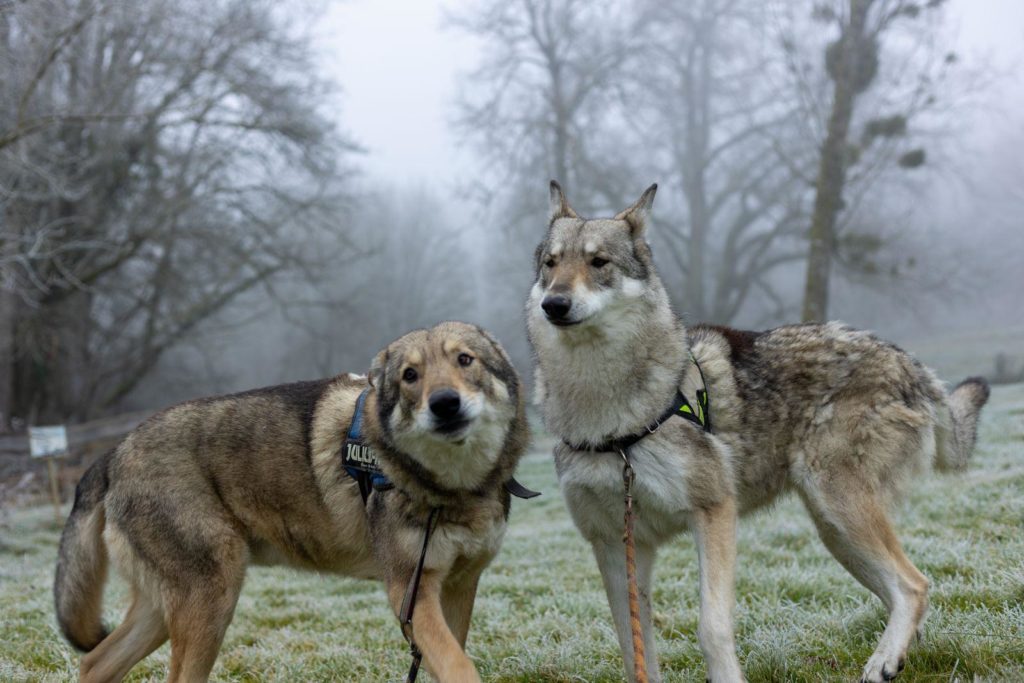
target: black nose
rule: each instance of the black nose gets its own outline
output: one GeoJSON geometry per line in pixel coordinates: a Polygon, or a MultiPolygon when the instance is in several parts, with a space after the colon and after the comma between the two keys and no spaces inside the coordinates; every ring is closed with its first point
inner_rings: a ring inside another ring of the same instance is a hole
{"type": "Polygon", "coordinates": [[[433,392],[429,398],[429,407],[432,413],[437,417],[443,420],[450,420],[456,417],[459,413],[461,406],[460,396],[455,390],[446,388],[433,392]]]}
{"type": "Polygon", "coordinates": [[[541,305],[547,316],[552,319],[562,319],[567,316],[573,303],[569,297],[562,295],[552,295],[545,297],[541,305]]]}

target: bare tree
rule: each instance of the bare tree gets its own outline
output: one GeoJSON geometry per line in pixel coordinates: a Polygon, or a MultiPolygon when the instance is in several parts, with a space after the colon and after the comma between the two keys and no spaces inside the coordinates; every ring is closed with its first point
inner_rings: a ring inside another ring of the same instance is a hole
{"type": "MultiPolygon", "coordinates": [[[[858,103],[876,80],[880,70],[883,38],[901,24],[917,19],[923,12],[936,10],[944,4],[943,0],[914,1],[908,0],[837,0],[816,5],[813,16],[822,24],[835,26],[839,36],[829,43],[824,53],[825,70],[833,86],[824,137],[819,156],[813,214],[810,222],[809,247],[802,317],[804,321],[822,320],[827,317],[829,282],[833,258],[838,248],[837,219],[850,202],[844,195],[851,180],[848,176],[853,165],[860,160],[864,175],[878,174],[879,165],[865,163],[859,157],[864,148],[869,147],[877,140],[904,138],[910,118],[935,102],[934,89],[924,78],[902,101],[889,103],[890,111],[873,118],[865,124],[860,144],[851,144],[850,132],[858,103]]],[[[898,158],[899,167],[916,168],[925,162],[925,151],[919,148],[903,151],[898,158]]],[[[878,247],[874,242],[853,239],[853,247],[878,247]]],[[[922,68],[912,62],[899,64],[902,70],[922,68]]],[[[948,53],[940,57],[946,65],[956,60],[948,53]]],[[[915,30],[928,30],[918,24],[910,31],[911,41],[915,30]]],[[[888,58],[896,58],[890,51],[888,58]]]]}
{"type": "Polygon", "coordinates": [[[643,59],[624,90],[624,109],[633,113],[629,128],[636,140],[628,146],[650,150],[658,178],[679,192],[668,193],[669,208],[657,225],[677,272],[683,274],[680,305],[696,319],[727,323],[733,320],[753,295],[777,317],[787,306],[770,281],[772,271],[806,257],[802,248],[805,184],[797,168],[781,159],[779,150],[790,148],[796,104],[778,94],[786,69],[766,20],[768,15],[762,3],[743,0],[704,0],[690,3],[647,3],[643,59]]]}
{"type": "Polygon", "coordinates": [[[449,24],[486,42],[482,63],[467,75],[457,106],[456,129],[475,149],[482,160],[488,186],[485,199],[495,199],[513,224],[527,218],[535,221],[533,209],[544,206],[544,191],[537,193],[538,178],[553,177],[573,188],[581,204],[591,185],[583,174],[595,165],[585,162],[591,143],[606,126],[610,103],[603,99],[621,76],[636,46],[635,20],[621,2],[572,0],[485,0],[464,13],[449,16],[449,24]]]}
{"type": "MultiPolygon", "coordinates": [[[[511,3],[492,3],[456,21],[458,26],[485,40],[485,59],[466,82],[459,108],[458,129],[486,158],[484,182],[499,214],[496,224],[518,240],[524,217],[532,216],[530,237],[536,236],[543,207],[537,179],[550,174],[565,181],[579,209],[616,210],[630,197],[638,177],[654,178],[671,188],[663,194],[654,239],[675,267],[667,275],[671,284],[683,277],[678,304],[692,316],[726,323],[736,316],[753,293],[763,294],[776,308],[784,306],[768,277],[774,269],[805,257],[802,242],[806,184],[775,152],[797,107],[777,97],[785,66],[767,29],[762,4],[743,0],[703,0],[694,3],[612,2],[585,5],[565,0],[531,0],[511,3]]],[[[516,270],[523,282],[525,266],[516,270]]]]}
{"type": "MultiPolygon", "coordinates": [[[[588,2],[581,0],[485,0],[449,17],[449,24],[482,40],[483,52],[480,64],[465,77],[456,107],[455,130],[478,154],[481,175],[465,191],[481,210],[480,222],[494,226],[489,232],[492,252],[503,256],[487,264],[489,285],[495,289],[487,294],[489,322],[518,361],[527,362],[530,354],[523,330],[520,297],[507,296],[510,287],[522,287],[529,279],[532,248],[540,236],[546,207],[546,179],[556,178],[572,190],[575,205],[581,209],[609,203],[597,190],[591,171],[603,167],[602,175],[614,173],[629,177],[626,167],[616,168],[591,159],[604,132],[612,139],[616,133],[611,127],[617,103],[611,96],[614,84],[621,78],[639,40],[630,8],[615,0],[588,2]]],[[[625,194],[634,191],[623,182],[608,181],[603,184],[625,194]]]]}
{"type": "Polygon", "coordinates": [[[0,194],[4,202],[0,235],[5,303],[0,309],[13,342],[0,345],[0,377],[13,380],[5,413],[30,420],[83,418],[112,407],[138,384],[166,353],[242,294],[261,286],[270,298],[279,275],[312,269],[345,244],[337,223],[348,173],[343,161],[352,148],[313,106],[328,90],[314,73],[302,26],[285,22],[273,3],[224,0],[167,4],[152,0],[126,4],[104,0],[52,0],[47,2],[5,4],[0,9],[0,64],[5,74],[0,121],[0,194]]]}
{"type": "Polygon", "coordinates": [[[354,258],[336,262],[311,278],[297,277],[275,285],[276,297],[288,302],[287,307],[269,304],[261,290],[252,290],[239,297],[209,321],[214,331],[200,339],[191,338],[163,357],[150,379],[129,397],[131,407],[151,405],[169,400],[353,371],[365,373],[375,350],[414,327],[427,327],[447,318],[478,322],[478,282],[472,260],[473,245],[466,242],[467,230],[458,225],[459,211],[424,187],[380,186],[361,194],[351,216],[354,258]]]}

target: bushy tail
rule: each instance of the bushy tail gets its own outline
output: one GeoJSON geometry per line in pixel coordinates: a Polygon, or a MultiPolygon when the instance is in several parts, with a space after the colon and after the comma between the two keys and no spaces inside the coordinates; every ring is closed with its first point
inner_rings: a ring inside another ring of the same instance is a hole
{"type": "Polygon", "coordinates": [[[76,489],[74,505],[64,528],[60,543],[54,590],[57,621],[63,634],[72,645],[83,652],[89,652],[108,635],[101,621],[103,587],[106,579],[108,560],[106,547],[102,537],[105,521],[104,497],[108,487],[107,464],[109,456],[105,456],[91,466],[81,479],[76,489]]]}
{"type": "Polygon", "coordinates": [[[949,395],[947,400],[951,422],[939,439],[937,465],[938,469],[959,471],[966,469],[974,448],[977,436],[977,428],[981,408],[989,400],[990,390],[987,380],[980,377],[970,377],[959,383],[949,395]]]}

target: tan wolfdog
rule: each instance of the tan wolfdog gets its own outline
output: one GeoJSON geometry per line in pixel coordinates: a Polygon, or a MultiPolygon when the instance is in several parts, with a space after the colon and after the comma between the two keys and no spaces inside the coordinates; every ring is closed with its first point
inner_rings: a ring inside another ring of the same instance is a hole
{"type": "Polygon", "coordinates": [[[509,511],[509,494],[504,488],[529,440],[518,376],[503,348],[481,328],[462,323],[445,323],[407,334],[376,355],[368,379],[349,375],[187,402],[159,413],[132,432],[112,453],[95,463],[82,478],[61,541],[55,588],[57,618],[68,641],[83,651],[80,681],[118,681],[139,661],[170,638],[171,643],[170,682],[206,681],[214,664],[249,564],[280,564],[384,581],[391,606],[398,613],[423,545],[425,526],[432,510],[440,508],[427,551],[410,632],[428,667],[442,682],[480,680],[464,649],[479,576],[499,550],[509,511]],[[346,473],[339,454],[361,393],[365,392],[361,423],[391,486],[374,487],[365,506],[355,480],[346,473]],[[130,586],[132,600],[124,621],[108,635],[99,621],[109,553],[130,586]]]}
{"type": "Polygon", "coordinates": [[[611,219],[584,220],[572,209],[556,183],[552,183],[549,228],[536,253],[536,280],[528,300],[528,330],[538,359],[537,388],[548,429],[562,440],[554,452],[560,484],[575,524],[591,544],[601,571],[628,672],[633,678],[633,655],[623,536],[624,453],[635,471],[636,557],[642,630],[650,681],[660,680],[650,619],[651,580],[656,549],[689,527],[695,534],[700,566],[701,610],[698,637],[712,681],[740,681],[743,677],[733,642],[735,539],[737,515],[764,506],[786,490],[795,490],[804,502],[827,548],[852,575],[880,598],[890,612],[887,626],[862,678],[873,683],[893,678],[902,669],[908,645],[925,618],[928,582],[904,554],[886,513],[908,476],[934,460],[942,468],[965,468],[974,444],[979,411],[989,394],[983,379],[968,379],[948,395],[933,373],[897,347],[838,323],[788,326],[758,333],[703,326],[686,329],[672,310],[645,240],[645,222],[657,186],[648,189],[637,203],[611,219]]]}

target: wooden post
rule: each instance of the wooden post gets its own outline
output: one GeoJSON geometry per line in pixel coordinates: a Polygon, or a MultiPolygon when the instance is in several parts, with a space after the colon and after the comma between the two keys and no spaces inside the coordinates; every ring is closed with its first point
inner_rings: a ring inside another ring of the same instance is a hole
{"type": "Polygon", "coordinates": [[[64,425],[43,427],[35,426],[29,428],[30,452],[32,456],[45,458],[50,481],[50,491],[55,513],[55,519],[58,526],[62,523],[59,478],[59,471],[56,460],[59,456],[67,454],[68,446],[66,429],[64,425]]]}
{"type": "Polygon", "coordinates": [[[59,527],[63,521],[61,507],[59,477],[59,470],[57,462],[58,455],[53,455],[46,458],[48,472],[49,474],[51,498],[54,506],[55,516],[55,521],[59,527]]]}

